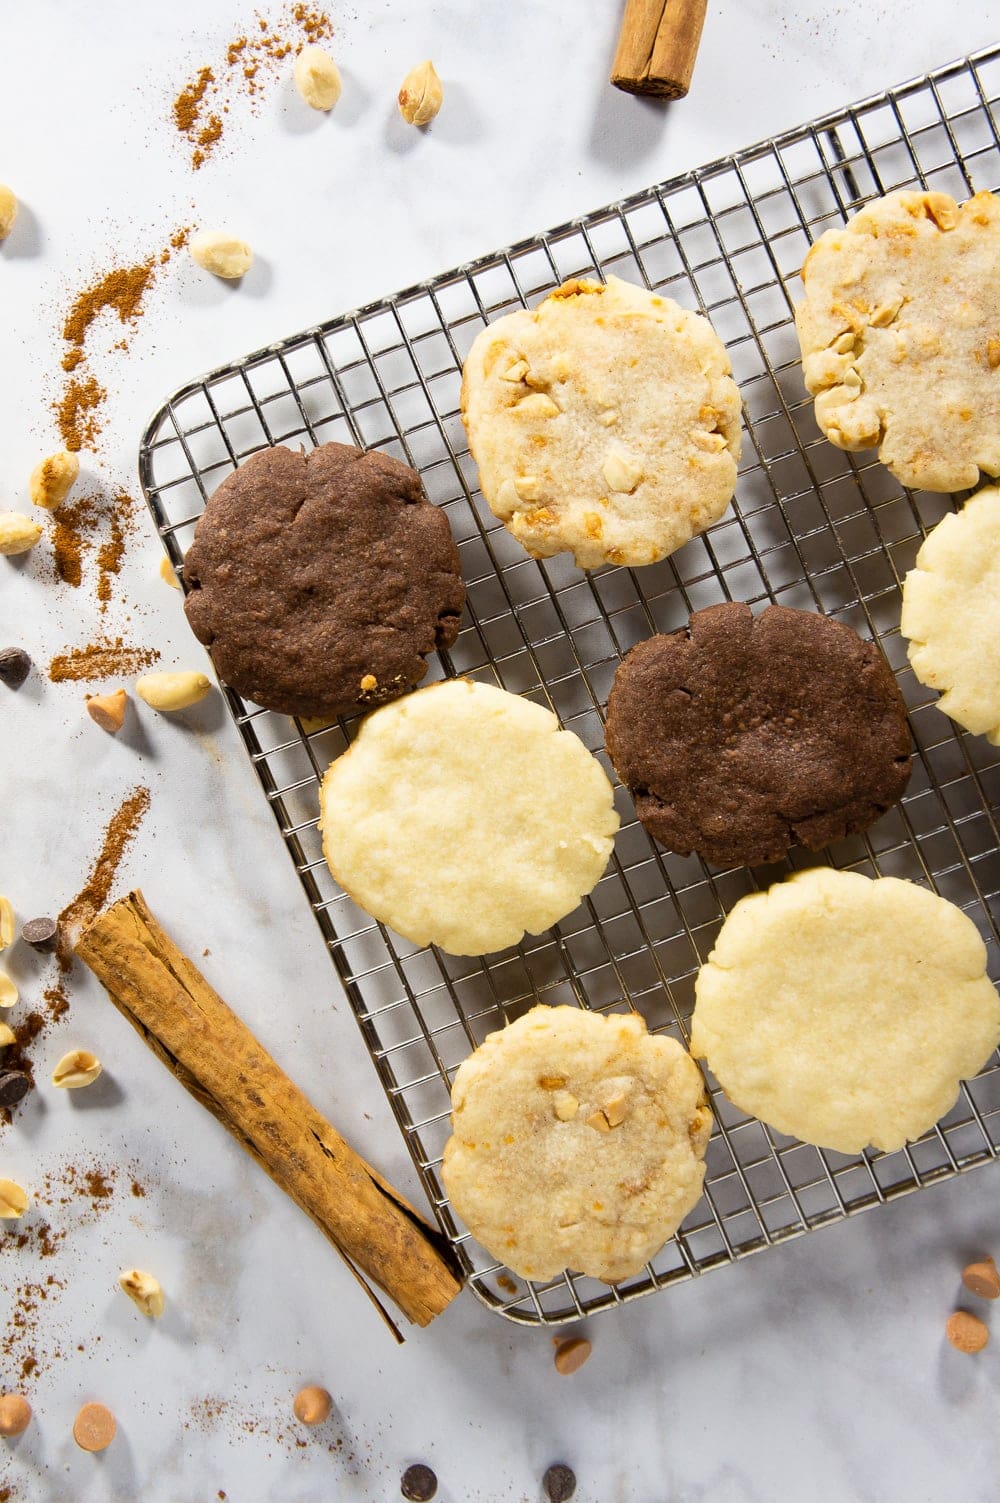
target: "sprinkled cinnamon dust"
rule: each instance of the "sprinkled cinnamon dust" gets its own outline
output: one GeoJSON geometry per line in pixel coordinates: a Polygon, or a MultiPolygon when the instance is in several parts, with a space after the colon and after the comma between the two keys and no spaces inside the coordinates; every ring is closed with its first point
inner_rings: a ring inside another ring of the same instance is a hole
{"type": "Polygon", "coordinates": [[[120,492],[112,496],[101,493],[88,494],[71,503],[63,503],[53,515],[51,536],[53,565],[56,578],[73,587],[79,587],[82,581],[84,560],[97,541],[94,534],[105,533],[97,546],[98,577],[95,591],[101,613],[105,613],[112,594],[112,580],[121,571],[127,540],[135,530],[135,502],[126,492],[120,492]]]}
{"type": "Polygon", "coordinates": [[[199,170],[223,136],[224,120],[234,100],[241,95],[254,102],[268,79],[278,74],[284,61],[307,44],[317,44],[333,36],[333,26],[327,13],[304,2],[284,6],[274,23],[261,13],[255,13],[256,26],[229,42],[224,57],[214,66],[201,66],[172,102],[173,124],[191,147],[191,168],[199,170]]]}
{"type": "Polygon", "coordinates": [[[82,889],[59,913],[59,932],[58,962],[63,974],[71,968],[73,959],[73,945],[80,931],[94,919],[107,900],[119,866],[150,805],[150,789],[140,785],[127,797],[108,823],[100,852],[82,889]]]}
{"type": "MultiPolygon", "coordinates": [[[[88,340],[94,325],[105,314],[115,315],[122,326],[133,329],[144,312],[143,301],[153,284],[159,267],[170,261],[172,253],[183,248],[190,232],[188,226],[173,233],[167,247],[130,266],[114,267],[102,273],[76,294],[63,321],[61,333],[67,347],[61,359],[62,368],[69,378],[64,384],[60,395],[52,405],[64,447],[74,453],[84,448],[94,450],[103,427],[98,412],[107,398],[107,392],[94,375],[84,368],[88,353],[88,340]]],[[[111,346],[116,351],[128,350],[127,338],[118,338],[111,346]]]]}
{"type": "Polygon", "coordinates": [[[161,655],[157,649],[135,647],[125,643],[118,637],[100,639],[83,647],[78,647],[53,657],[49,665],[48,676],[52,682],[100,680],[113,677],[130,676],[137,674],[157,661],[161,655]]]}

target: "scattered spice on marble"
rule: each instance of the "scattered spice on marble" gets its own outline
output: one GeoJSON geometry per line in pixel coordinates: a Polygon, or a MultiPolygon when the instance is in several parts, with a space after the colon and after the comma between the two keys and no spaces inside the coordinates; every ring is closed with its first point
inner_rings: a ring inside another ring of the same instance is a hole
{"type": "Polygon", "coordinates": [[[138,1180],[133,1177],[131,1184],[131,1192],[134,1197],[143,1198],[146,1196],[146,1190],[138,1180]]]}
{"type": "Polygon", "coordinates": [[[99,639],[84,646],[70,649],[53,657],[49,665],[48,676],[52,682],[78,681],[96,681],[137,675],[160,659],[159,649],[132,646],[117,637],[99,639]]]}
{"type": "Polygon", "coordinates": [[[59,914],[60,940],[58,953],[60,969],[64,974],[72,965],[72,946],[78,934],[97,914],[106,903],[120,864],[150,805],[150,793],[148,788],[140,785],[124,800],[108,822],[100,852],[83,887],[59,914]]]}
{"type": "Polygon", "coordinates": [[[74,453],[84,448],[95,450],[103,425],[97,413],[107,398],[107,392],[93,374],[78,377],[73,375],[64,385],[61,395],[53,404],[60,435],[66,449],[74,453]]]}
{"type": "Polygon", "coordinates": [[[153,280],[157,258],[152,256],[129,267],[117,267],[107,272],[77,294],[63,324],[63,338],[70,347],[62,360],[62,368],[68,372],[74,370],[85,358],[85,344],[92,325],[99,315],[105,312],[115,313],[122,325],[134,325],[143,312],[143,299],[153,280]]]}
{"type": "Polygon", "coordinates": [[[327,12],[305,3],[286,4],[273,22],[259,12],[254,15],[255,24],[234,38],[218,59],[197,69],[173,100],[171,112],[175,128],[190,148],[192,169],[201,169],[222,138],[231,105],[240,97],[250,100],[252,109],[266,84],[279,76],[286,60],[298,53],[303,45],[316,44],[333,36],[333,27],[327,12]]]}
{"type": "Polygon", "coordinates": [[[71,505],[60,507],[53,517],[51,539],[54,570],[57,580],[76,588],[83,582],[85,557],[96,547],[98,571],[95,593],[103,615],[111,598],[113,577],[120,573],[128,541],[136,530],[136,502],[125,491],[112,494],[94,493],[82,497],[71,505]]]}

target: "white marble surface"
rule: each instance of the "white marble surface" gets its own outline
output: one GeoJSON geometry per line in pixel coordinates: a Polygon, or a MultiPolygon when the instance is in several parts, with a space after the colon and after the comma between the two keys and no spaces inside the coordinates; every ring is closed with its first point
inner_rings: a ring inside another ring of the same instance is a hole
{"type": "MultiPolygon", "coordinates": [[[[36,1424],[0,1454],[0,1486],[14,1499],[184,1503],[393,1499],[405,1464],[426,1459],[439,1472],[441,1501],[538,1499],[544,1466],[563,1458],[578,1471],[580,1503],[885,1503],[996,1498],[998,1352],[963,1359],[942,1340],[966,1257],[1000,1245],[997,1170],[992,1167],[592,1321],[593,1358],[573,1379],[556,1378],[547,1334],[514,1329],[466,1297],[398,1350],[328,1245],[167,1075],[84,975],[73,975],[69,1015],[38,1044],[40,1078],[69,1046],[97,1047],[108,1073],[88,1094],[39,1091],[0,1137],[0,1172],[36,1190],[71,1166],[117,1168],[116,1191],[100,1214],[81,1198],[48,1214],[67,1234],[56,1257],[37,1263],[0,1240],[0,1323],[9,1332],[14,1291],[26,1278],[55,1276],[34,1334],[36,1424]],[[120,1435],[100,1459],[77,1452],[69,1431],[78,1404],[97,1397],[117,1411],[120,1435]],[[169,1294],[168,1316],[145,1323],[114,1286],[118,1269],[134,1262],[155,1269],[169,1294]],[[289,1418],[290,1397],[303,1381],[323,1381],[336,1396],[336,1414],[324,1431],[304,1436],[289,1418]]],[[[847,0],[823,12],[768,0],[712,6],[692,95],[669,111],[615,92],[606,83],[619,5],[409,2],[332,6],[345,95],[331,119],[305,114],[286,83],[264,91],[257,115],[234,103],[221,150],[195,175],[169,120],[170,100],[196,67],[216,59],[251,14],[235,0],[177,0],[170,6],[5,2],[0,174],[23,198],[22,220],[0,254],[0,505],[22,506],[29,469],[56,442],[48,408],[58,386],[61,320],[69,298],[95,271],[149,254],[178,223],[225,224],[251,240],[259,260],[241,288],[221,287],[177,260],[159,278],[126,353],[98,351],[94,366],[109,391],[106,428],[85,480],[133,489],[138,436],[149,411],[183,379],[264,342],[996,40],[993,4],[847,0]],[[445,82],[446,107],[427,136],[407,135],[394,116],[393,93],[410,65],[432,55],[445,82]]],[[[59,909],[83,884],[109,815],[138,782],[151,788],[152,805],[115,888],[136,884],[237,1010],[360,1149],[411,1194],[421,1192],[266,806],[217,697],[175,722],[146,713],[113,741],[84,716],[82,687],[35,676],[16,695],[2,689],[0,886],[24,917],[59,909]]],[[[40,664],[99,629],[92,568],[78,591],[54,585],[43,544],[27,564],[0,560],[0,639],[24,643],[40,664]]],[[[180,665],[202,665],[174,594],[157,579],[159,547],[143,511],[105,624],[180,665]]],[[[28,1000],[51,976],[21,945],[8,964],[28,1000]]]]}

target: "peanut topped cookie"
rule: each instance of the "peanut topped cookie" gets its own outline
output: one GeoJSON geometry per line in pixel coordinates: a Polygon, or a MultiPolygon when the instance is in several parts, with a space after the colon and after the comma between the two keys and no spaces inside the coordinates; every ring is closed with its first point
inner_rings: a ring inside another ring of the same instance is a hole
{"type": "Polygon", "coordinates": [[[846,450],[879,449],[879,458],[904,485],[951,492],[978,485],[981,473],[1000,475],[1000,198],[981,192],[960,207],[944,193],[901,191],[869,203],[843,227],[827,230],[810,250],[801,271],[806,299],[795,309],[806,386],[815,397],[815,418],[832,443],[846,450]]]}
{"type": "Polygon", "coordinates": [[[739,901],[731,911],[698,978],[690,1044],[693,1056],[705,1059],[732,1103],[784,1133],[820,1147],[853,1155],[867,1146],[893,1152],[929,1129],[955,1102],[961,1080],[979,1072],[1000,1040],[1000,1000],[986,972],[986,949],[973,922],[956,906],[915,883],[817,867],[739,901]]]}
{"type": "Polygon", "coordinates": [[[740,401],[725,348],[706,319],[661,296],[610,276],[607,283],[568,280],[535,308],[505,315],[478,334],[463,368],[462,414],[486,503],[535,558],[571,551],[579,568],[590,569],[608,563],[640,566],[664,558],[721,517],[733,495],[740,444],[740,401]]]}
{"type": "Polygon", "coordinates": [[[640,642],[618,667],[607,706],[606,746],[617,773],[634,798],[637,815],[648,832],[672,851],[722,864],[755,864],[779,860],[796,842],[814,850],[868,827],[902,796],[911,772],[910,741],[904,702],[890,668],[878,647],[840,622],[809,612],[771,605],[755,618],[746,604],[730,602],[695,612],[686,629],[640,642]]]}
{"type": "Polygon", "coordinates": [[[638,1015],[599,1015],[572,1006],[538,1007],[492,1035],[459,1067],[452,1090],[452,1135],[444,1149],[442,1176],[455,1210],[486,1249],[523,1278],[546,1281],[567,1267],[612,1284],[635,1275],[672,1234],[701,1196],[711,1118],[699,1070],[676,1039],[649,1035],[638,1015]]]}
{"type": "Polygon", "coordinates": [[[930,687],[941,690],[938,708],[974,734],[985,733],[992,744],[1000,744],[1000,487],[986,487],[968,500],[959,513],[947,515],[927,536],[903,585],[901,632],[909,640],[908,655],[916,677],[930,687]]]}
{"type": "Polygon", "coordinates": [[[416,944],[436,944],[451,954],[476,955],[500,950],[547,928],[569,913],[595,886],[609,861],[618,824],[611,785],[603,768],[577,736],[561,728],[551,711],[491,685],[458,678],[425,688],[366,717],[353,744],[327,771],[320,791],[322,847],[334,877],[361,907],[416,944]]]}
{"type": "Polygon", "coordinates": [[[223,481],[207,503],[184,561],[185,576],[190,588],[184,607],[195,636],[208,647],[219,676],[246,698],[275,711],[306,717],[330,718],[373,706],[402,693],[426,675],[428,654],[454,642],[465,597],[458,555],[445,514],[427,500],[417,472],[388,455],[331,442],[305,454],[279,445],[254,455],[223,481]]]}

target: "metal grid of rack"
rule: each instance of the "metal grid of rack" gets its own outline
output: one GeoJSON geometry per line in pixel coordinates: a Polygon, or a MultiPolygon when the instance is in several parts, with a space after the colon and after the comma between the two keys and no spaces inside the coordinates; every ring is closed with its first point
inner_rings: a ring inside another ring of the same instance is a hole
{"type": "Polygon", "coordinates": [[[790,605],[828,614],[881,644],[906,698],[917,755],[907,796],[864,836],[841,841],[818,859],[795,850],[786,864],[757,870],[715,868],[659,850],[636,821],[629,796],[615,788],[622,824],[611,865],[590,898],[553,930],[489,958],[461,959],[404,942],[359,910],[329,877],[316,829],[318,780],[354,734],[355,722],[319,726],[263,711],[225,690],[231,711],[334,960],[388,1098],[439,1220],[480,1299],[514,1321],[552,1324],[620,1304],[990,1160],[1000,1155],[1000,1060],[995,1056],[938,1127],[897,1153],[848,1157],[791,1141],[733,1108],[709,1080],[717,1124],[708,1149],[705,1196],[644,1273],[615,1288],[569,1273],[545,1285],[525,1284],[474,1243],[453,1216],[438,1173],[448,1130],[449,1084],[461,1060],[489,1033],[539,1001],[640,1011],[651,1028],[686,1041],[695,977],[727,912],[742,895],[816,859],[872,875],[897,875],[925,883],[970,913],[988,946],[991,976],[1000,974],[998,938],[1000,751],[949,722],[910,671],[899,627],[901,582],[928,530],[955,504],[950,497],[905,491],[873,457],[845,455],[820,436],[802,383],[792,313],[808,244],[874,195],[917,184],[956,196],[1000,188],[1000,46],[263,349],[181,388],[153,417],[140,448],[140,478],[164,544],[178,572],[206,497],[237,463],[269,444],[344,441],[387,450],[419,469],[429,497],[449,515],[469,596],[459,639],[427,676],[478,676],[547,706],[605,762],[602,713],[617,663],[640,638],[682,627],[693,610],[728,599],[790,605]],[[706,314],[727,346],[743,398],[746,431],[735,502],[720,523],[659,565],[581,573],[564,558],[532,561],[482,503],[458,410],[462,360],[484,323],[539,300],[566,277],[614,273],[706,314]]]}

